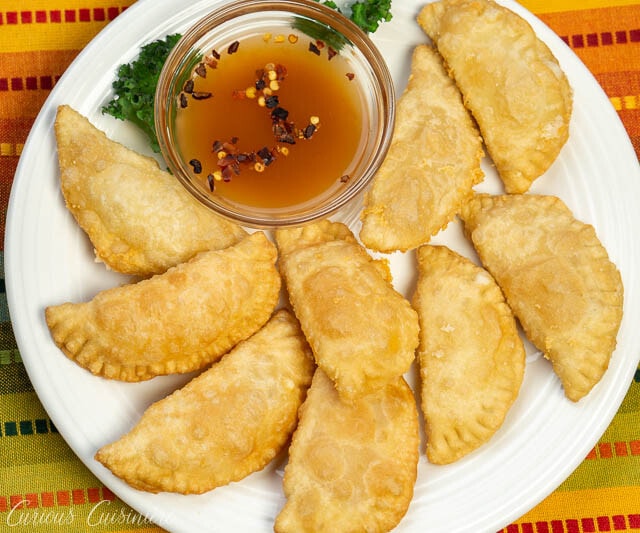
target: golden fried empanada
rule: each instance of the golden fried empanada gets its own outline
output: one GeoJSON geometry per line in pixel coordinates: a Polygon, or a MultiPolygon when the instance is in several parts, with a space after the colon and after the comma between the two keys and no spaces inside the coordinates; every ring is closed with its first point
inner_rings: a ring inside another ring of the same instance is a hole
{"type": "Polygon", "coordinates": [[[420,45],[414,49],[410,79],[407,88],[398,102],[395,129],[389,151],[365,197],[360,237],[366,246],[377,251],[388,252],[399,250],[406,251],[426,242],[453,219],[462,203],[472,195],[472,186],[482,181],[484,175],[479,165],[483,156],[482,141],[476,127],[464,106],[459,91],[444,69],[440,56],[430,46],[420,45]]]}
{"type": "Polygon", "coordinates": [[[133,487],[152,492],[166,491],[184,493],[201,493],[243,478],[267,465],[284,447],[297,423],[297,412],[305,397],[314,372],[313,358],[295,318],[287,311],[281,310],[258,332],[238,345],[217,363],[179,390],[148,408],[134,428],[116,442],[106,445],[97,452],[96,459],[133,487]]]}
{"type": "Polygon", "coordinates": [[[489,0],[442,0],[426,5],[419,13],[418,22],[435,44],[445,60],[448,70],[463,94],[465,103],[476,119],[488,150],[504,183],[505,190],[510,193],[522,193],[528,190],[532,182],[549,168],[557,157],[569,134],[569,123],[572,106],[572,92],[565,75],[556,59],[548,48],[536,35],[528,23],[517,14],[489,0]]]}
{"type": "Polygon", "coordinates": [[[290,301],[314,353],[317,363],[335,383],[339,393],[344,400],[350,400],[381,387],[408,370],[413,360],[418,341],[418,318],[408,301],[392,288],[387,264],[373,260],[342,223],[322,222],[300,228],[277,230],[276,239],[280,252],[280,269],[287,286],[290,301]]]}
{"type": "Polygon", "coordinates": [[[141,155],[108,138],[84,117],[68,106],[59,106],[55,124],[62,192],[68,209],[88,236],[95,250],[96,257],[115,271],[145,277],[163,272],[205,250],[225,248],[241,240],[247,234],[242,228],[214,214],[191,197],[175,177],[161,170],[155,160],[141,155]]]}
{"type": "Polygon", "coordinates": [[[453,462],[487,442],[501,426],[507,413],[517,396],[524,376],[525,360],[525,348],[518,332],[515,319],[499,287],[489,273],[469,260],[443,246],[424,246],[417,249],[418,279],[413,302],[420,319],[420,344],[418,355],[421,381],[420,390],[427,439],[426,450],[427,456],[432,463],[444,464],[453,462]]]}
{"type": "Polygon", "coordinates": [[[615,346],[617,334],[622,317],[623,291],[621,277],[616,267],[609,259],[592,226],[578,221],[564,203],[556,197],[536,195],[509,195],[491,196],[482,194],[477,196],[463,208],[461,215],[465,228],[485,267],[489,270],[503,290],[507,300],[530,340],[550,360],[563,385],[566,396],[575,402],[586,395],[604,374],[615,346]]]}
{"type": "Polygon", "coordinates": [[[87,303],[67,303],[46,308],[46,321],[55,342],[68,357],[97,375],[127,381],[140,381],[164,374],[190,372],[218,359],[238,342],[250,336],[268,320],[278,302],[281,282],[275,263],[277,254],[275,247],[262,232],[256,232],[235,245],[224,250],[203,252],[188,262],[171,268],[167,272],[139,282],[102,291],[87,303]]]}
{"type": "Polygon", "coordinates": [[[276,520],[274,529],[278,533],[333,533],[363,531],[371,533],[389,531],[397,525],[405,514],[411,500],[416,479],[419,454],[418,416],[413,393],[402,377],[396,378],[387,386],[350,404],[341,401],[331,381],[319,368],[314,375],[306,400],[300,410],[300,419],[289,449],[289,461],[285,469],[283,485],[287,500],[276,520]]]}

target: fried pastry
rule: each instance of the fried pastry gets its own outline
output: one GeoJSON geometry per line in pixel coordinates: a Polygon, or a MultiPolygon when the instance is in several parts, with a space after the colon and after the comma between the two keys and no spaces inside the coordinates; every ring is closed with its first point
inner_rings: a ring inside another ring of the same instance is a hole
{"type": "Polygon", "coordinates": [[[260,331],[238,345],[218,362],[180,389],[149,407],[132,430],[120,439],[101,448],[95,458],[118,476],[137,489],[153,492],[166,491],[186,494],[201,493],[243,478],[267,465],[285,446],[297,423],[297,412],[305,397],[314,372],[313,359],[297,322],[290,312],[280,309],[260,331]]]}
{"type": "Polygon", "coordinates": [[[436,45],[464,98],[465,103],[477,121],[486,146],[508,193],[524,193],[535,179],[545,172],[557,157],[569,134],[569,123],[572,107],[572,90],[557,60],[548,48],[536,35],[528,23],[517,14],[489,0],[443,0],[425,5],[418,16],[419,24],[436,45]]]}
{"type": "Polygon", "coordinates": [[[501,426],[507,413],[517,396],[523,379],[525,366],[525,349],[518,332],[515,319],[498,285],[486,270],[445,247],[427,245],[417,249],[418,281],[412,301],[420,319],[420,345],[418,351],[421,405],[425,419],[426,453],[431,463],[446,464],[455,461],[487,442],[501,426]]]}
{"type": "Polygon", "coordinates": [[[68,106],[59,106],[55,123],[62,192],[68,209],[88,236],[95,250],[96,257],[114,271],[144,277],[164,272],[169,268],[189,259],[201,251],[225,248],[236,243],[246,236],[246,232],[239,226],[216,215],[192,198],[175,177],[160,169],[155,160],[141,155],[108,138],[84,117],[68,106]]]}
{"type": "Polygon", "coordinates": [[[480,167],[480,162],[484,155],[481,138],[474,123],[465,108],[459,91],[444,69],[440,56],[428,45],[419,45],[414,50],[408,86],[398,102],[394,134],[389,151],[365,197],[360,237],[366,246],[376,251],[387,252],[412,249],[426,242],[453,219],[460,207],[472,195],[472,187],[483,179],[484,175],[480,167]]]}
{"type": "Polygon", "coordinates": [[[607,368],[614,348],[623,310],[623,287],[621,277],[598,238],[592,226],[579,221],[558,197],[537,195],[507,195],[491,196],[482,194],[477,196],[464,207],[461,214],[465,228],[485,267],[489,270],[503,290],[507,300],[530,340],[551,362],[564,387],[565,395],[575,402],[584,397],[601,378],[607,368]]]}
{"type": "Polygon", "coordinates": [[[366,531],[370,533],[389,531],[398,524],[406,512],[413,494],[419,455],[418,415],[413,393],[402,377],[396,378],[385,387],[350,404],[341,401],[331,381],[322,370],[317,369],[306,399],[300,410],[300,419],[289,449],[289,461],[285,469],[283,485],[287,501],[276,519],[274,530],[278,533],[309,533],[366,531]]]}
{"type": "Polygon", "coordinates": [[[275,247],[262,232],[256,232],[235,245],[224,250],[203,252],[188,262],[169,269],[166,273],[133,284],[116,287],[100,292],[90,302],[62,304],[45,308],[46,321],[56,345],[71,359],[96,375],[126,381],[141,381],[163,374],[191,372],[218,359],[238,342],[250,336],[268,320],[279,300],[280,277],[275,265],[277,253],[275,247]]]}
{"type": "Polygon", "coordinates": [[[287,286],[290,301],[314,353],[316,362],[334,382],[342,400],[349,401],[384,386],[390,381],[406,372],[411,365],[418,342],[418,316],[405,298],[393,289],[387,264],[373,259],[343,224],[325,221],[300,228],[284,229],[276,231],[276,239],[280,252],[280,269],[287,286]]]}

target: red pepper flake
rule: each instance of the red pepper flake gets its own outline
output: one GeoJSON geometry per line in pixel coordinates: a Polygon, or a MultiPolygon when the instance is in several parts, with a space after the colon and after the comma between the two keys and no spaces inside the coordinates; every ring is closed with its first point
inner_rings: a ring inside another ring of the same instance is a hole
{"type": "Polygon", "coordinates": [[[237,52],[239,48],[240,43],[236,39],[228,48],[227,53],[229,54],[233,54],[237,52]]]}
{"type": "Polygon", "coordinates": [[[329,46],[327,54],[328,54],[328,60],[330,60],[334,58],[338,53],[333,47],[329,46]]]}
{"type": "Polygon", "coordinates": [[[275,70],[277,74],[277,79],[280,81],[284,80],[287,74],[287,70],[285,66],[281,64],[277,64],[275,67],[275,70]]]}
{"type": "Polygon", "coordinates": [[[181,93],[180,96],[180,107],[184,109],[185,108],[188,106],[188,101],[186,95],[183,93],[181,93]]]}
{"type": "Polygon", "coordinates": [[[325,43],[321,40],[316,40],[315,44],[317,47],[317,48],[321,50],[322,49],[325,47],[325,43]]]}
{"type": "Polygon", "coordinates": [[[281,107],[277,107],[272,111],[271,116],[273,120],[277,121],[279,120],[284,121],[287,119],[289,112],[285,109],[281,107]]]}
{"type": "Polygon", "coordinates": [[[310,124],[304,129],[303,134],[304,138],[307,139],[311,138],[314,133],[316,129],[316,127],[314,124],[310,124]]]}
{"type": "Polygon", "coordinates": [[[189,161],[189,163],[193,168],[193,172],[196,174],[200,174],[202,171],[202,166],[201,162],[197,159],[193,159],[189,161]]]}
{"type": "MultiPolygon", "coordinates": [[[[235,90],[232,94],[232,98],[243,99],[248,98],[247,94],[249,90],[254,92],[260,106],[271,110],[272,132],[277,143],[295,145],[297,139],[310,139],[317,130],[319,121],[318,117],[312,116],[308,125],[301,129],[297,128],[294,123],[288,120],[289,111],[279,105],[279,97],[273,93],[280,88],[271,86],[276,80],[281,81],[286,78],[287,70],[283,65],[270,63],[263,68],[255,71],[257,78],[254,85],[244,90],[235,90]]],[[[206,178],[210,191],[214,191],[216,181],[230,182],[234,175],[239,175],[242,168],[250,165],[257,172],[262,172],[277,159],[277,154],[288,155],[289,149],[285,146],[277,145],[271,149],[266,146],[257,151],[239,153],[237,145],[239,141],[238,137],[233,137],[228,141],[215,140],[212,144],[212,152],[217,154],[218,158],[216,164],[217,168],[209,173],[206,178]]],[[[185,91],[196,99],[203,99],[211,97],[211,93],[198,92],[194,90],[193,81],[185,83],[185,91]]],[[[196,158],[189,162],[194,168],[194,173],[198,174],[202,172],[202,166],[196,158]]],[[[238,49],[237,41],[229,47],[228,52],[233,53],[238,49]]],[[[319,54],[320,50],[314,43],[310,43],[310,49],[319,54]]],[[[185,108],[187,100],[184,92],[180,94],[184,101],[185,108]]],[[[322,47],[326,46],[324,42],[316,41],[322,47]]]]}
{"type": "Polygon", "coordinates": [[[348,175],[343,175],[340,179],[341,182],[344,183],[348,182],[350,180],[350,176],[348,175]]]}
{"type": "Polygon", "coordinates": [[[193,79],[189,79],[185,84],[183,89],[184,91],[185,92],[190,94],[193,93],[194,87],[194,83],[193,79]]]}
{"type": "Polygon", "coordinates": [[[220,53],[213,49],[211,53],[211,54],[215,59],[219,60],[221,57],[220,53]]]}
{"type": "Polygon", "coordinates": [[[313,43],[311,42],[310,41],[308,50],[313,53],[319,56],[320,54],[320,49],[313,43]]]}
{"type": "Polygon", "coordinates": [[[354,73],[348,72],[347,74],[346,72],[346,77],[351,81],[355,78],[355,74],[354,73]]]}
{"type": "Polygon", "coordinates": [[[207,56],[206,58],[205,56],[205,62],[208,67],[212,69],[216,69],[218,64],[217,60],[211,56],[207,56]]]}
{"type": "Polygon", "coordinates": [[[199,64],[195,69],[195,73],[201,77],[206,79],[207,72],[206,67],[204,63],[199,63],[199,64]]]}
{"type": "Polygon", "coordinates": [[[190,95],[196,100],[204,100],[209,98],[213,95],[212,94],[211,92],[193,91],[190,95]]]}

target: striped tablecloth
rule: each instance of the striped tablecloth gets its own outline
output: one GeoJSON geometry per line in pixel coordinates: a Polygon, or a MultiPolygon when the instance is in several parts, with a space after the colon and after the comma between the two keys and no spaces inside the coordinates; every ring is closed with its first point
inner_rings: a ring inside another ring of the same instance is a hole
{"type": "MultiPolygon", "coordinates": [[[[0,301],[0,531],[162,531],[123,503],[89,472],[67,446],[48,417],[27,377],[12,331],[7,308],[2,273],[0,301]]],[[[33,121],[50,91],[71,61],[96,33],[126,9],[131,2],[120,3],[109,0],[1,0],[0,5],[0,206],[2,210],[0,240],[4,235],[5,214],[11,185],[21,151],[33,121]]],[[[504,530],[509,533],[558,532],[640,531],[640,373],[638,369],[625,399],[611,425],[574,473],[554,492],[536,507],[504,530]]],[[[541,18],[577,53],[604,89],[623,122],[636,150],[640,155],[640,2],[627,0],[523,0],[523,5],[541,18]]],[[[3,270],[3,257],[0,253],[0,274],[3,270]]]]}

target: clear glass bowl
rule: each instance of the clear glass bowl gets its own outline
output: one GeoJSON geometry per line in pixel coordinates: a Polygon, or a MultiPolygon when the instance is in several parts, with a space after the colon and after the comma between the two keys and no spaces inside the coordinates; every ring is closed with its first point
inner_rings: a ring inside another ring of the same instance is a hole
{"type": "Polygon", "coordinates": [[[383,58],[367,34],[345,17],[319,3],[309,0],[239,0],[219,7],[186,31],[169,56],[160,75],[155,100],[155,123],[162,154],[169,169],[191,194],[200,202],[217,213],[242,225],[255,228],[272,228],[300,225],[330,216],[353,202],[368,185],[385,157],[390,143],[395,117],[395,95],[393,81],[383,58]],[[334,43],[354,74],[352,82],[356,88],[362,116],[361,140],[353,155],[346,182],[339,180],[323,192],[301,203],[279,207],[266,207],[258,205],[244,205],[211,191],[204,179],[194,177],[189,157],[182,154],[176,139],[176,116],[180,109],[180,99],[186,82],[192,75],[195,66],[212,50],[223,50],[236,40],[240,42],[250,36],[280,33],[286,35],[291,32],[291,28],[303,28],[312,42],[317,31],[334,43]]]}

